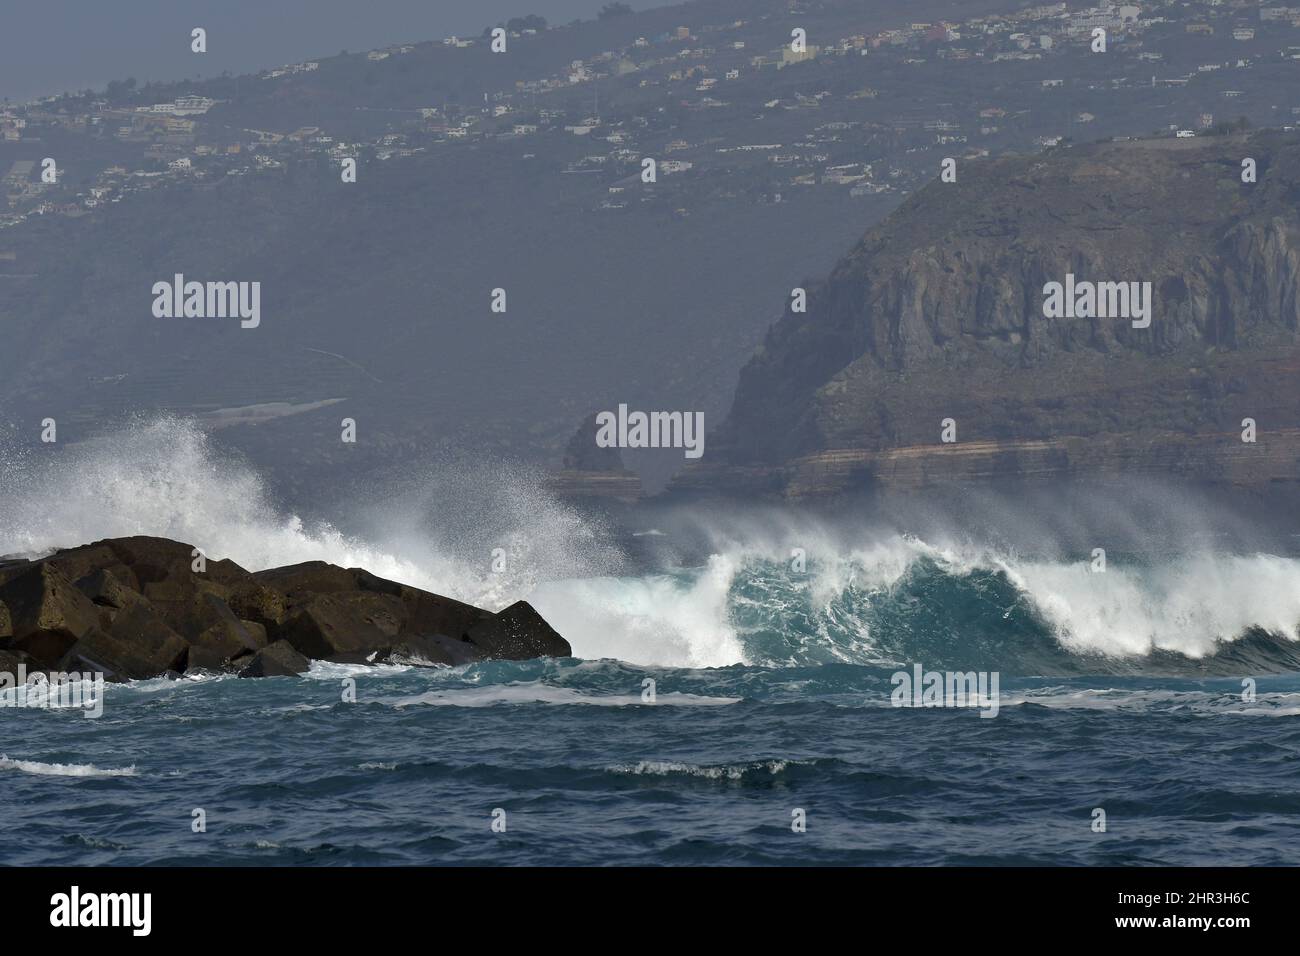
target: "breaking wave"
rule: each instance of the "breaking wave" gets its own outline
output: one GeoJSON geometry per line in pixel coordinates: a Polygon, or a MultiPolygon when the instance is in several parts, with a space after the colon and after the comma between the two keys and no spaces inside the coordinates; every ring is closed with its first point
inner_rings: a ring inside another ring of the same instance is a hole
{"type": "Polygon", "coordinates": [[[87,764],[65,764],[13,759],[0,754],[0,770],[14,770],[28,774],[45,776],[94,777],[111,777],[134,776],[136,772],[134,766],[125,768],[100,768],[87,764]]]}
{"type": "Polygon", "coordinates": [[[614,657],[634,663],[692,667],[744,664],[778,667],[835,662],[887,666],[912,662],[1028,674],[1111,673],[1248,673],[1300,670],[1300,560],[1271,555],[1203,555],[1110,565],[1104,573],[1093,572],[1089,561],[1051,562],[957,553],[901,536],[852,554],[808,555],[804,571],[791,570],[790,561],[749,554],[714,555],[705,568],[639,577],[557,582],[544,585],[533,601],[585,656],[614,657]]]}
{"type": "Polygon", "coordinates": [[[164,417],[43,455],[0,447],[0,554],[36,554],[110,537],[151,534],[201,546],[209,556],[230,558],[252,571],[313,560],[367,569],[378,575],[494,609],[506,606],[547,578],[593,574],[618,566],[618,550],[602,544],[598,532],[575,511],[544,496],[526,471],[492,465],[488,476],[457,469],[454,476],[432,474],[413,488],[373,489],[383,509],[358,507],[357,513],[345,516],[352,524],[307,519],[279,505],[258,472],[222,451],[202,428],[191,420],[164,417]],[[468,512],[490,515],[491,524],[472,536],[458,521],[468,512]],[[497,548],[505,561],[492,566],[497,548]]]}
{"type": "MultiPolygon", "coordinates": [[[[632,563],[615,532],[548,495],[528,471],[494,466],[489,481],[481,474],[429,475],[370,497],[384,504],[328,521],[308,520],[277,504],[256,471],[225,454],[193,422],[164,418],[47,455],[0,450],[0,553],[37,553],[112,536],[150,533],[193,543],[254,570],[309,560],[364,567],[376,574],[496,609],[526,597],[570,640],[576,656],[663,667],[790,666],[842,663],[890,666],[910,662],[1031,674],[1112,673],[1250,673],[1300,670],[1300,560],[1267,552],[1220,553],[1199,543],[1155,557],[1116,557],[1098,574],[1086,555],[1030,556],[999,547],[864,528],[834,533],[798,516],[761,516],[718,532],[707,513],[678,515],[678,521],[703,530],[710,544],[703,559],[683,562],[671,551],[672,525],[656,521],[655,536],[629,535],[665,548],[656,562],[632,563]]],[[[438,698],[423,703],[471,703],[438,698]]]]}
{"type": "Polygon", "coordinates": [[[633,776],[668,777],[673,776],[697,777],[709,780],[739,781],[756,776],[776,776],[785,772],[792,765],[790,760],[772,759],[742,764],[710,765],[704,766],[674,761],[663,761],[643,760],[634,764],[615,766],[606,769],[611,773],[633,776]]]}

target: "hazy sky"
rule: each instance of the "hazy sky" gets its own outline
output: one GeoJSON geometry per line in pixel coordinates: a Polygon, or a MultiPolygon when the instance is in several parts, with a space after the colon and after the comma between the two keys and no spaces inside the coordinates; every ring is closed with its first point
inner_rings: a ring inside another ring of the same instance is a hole
{"type": "MultiPolygon", "coordinates": [[[[17,101],[67,90],[102,87],[111,79],[168,80],[229,72],[247,72],[315,56],[333,55],[344,49],[354,52],[401,41],[433,39],[450,34],[478,34],[486,26],[514,16],[538,13],[553,23],[592,18],[606,0],[33,0],[4,0],[0,5],[0,96],[17,101]],[[201,56],[190,52],[190,31],[198,25],[208,30],[208,52],[201,56]]],[[[665,0],[627,0],[636,10],[665,5],[665,0]]]]}

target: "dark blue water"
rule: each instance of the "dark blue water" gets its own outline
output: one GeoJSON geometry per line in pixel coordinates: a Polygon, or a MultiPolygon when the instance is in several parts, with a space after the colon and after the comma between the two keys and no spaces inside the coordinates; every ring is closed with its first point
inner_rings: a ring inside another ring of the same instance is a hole
{"type": "Polygon", "coordinates": [[[1300,864],[1300,553],[1287,510],[1249,521],[1203,500],[1146,484],[1065,507],[1068,495],[961,503],[950,519],[919,500],[911,517],[704,507],[629,513],[629,536],[552,499],[535,483],[497,467],[366,489],[377,513],[340,511],[349,530],[304,521],[271,500],[257,474],[220,453],[194,423],[163,419],[28,459],[0,453],[0,553],[40,553],[109,536],[149,533],[197,543],[252,570],[322,558],[495,609],[525,597],[571,642],[576,659],[447,669],[316,665],[305,679],[150,681],[105,689],[103,717],[17,706],[14,692],[0,694],[0,862],[15,864],[825,863],[1300,864]],[[892,673],[914,666],[999,674],[999,709],[891,707],[892,673]],[[509,558],[502,571],[488,564],[498,542],[509,558]],[[356,703],[342,700],[347,677],[356,680],[356,703]],[[642,703],[645,679],[655,681],[655,703],[642,703]],[[1099,543],[1111,552],[1103,570],[1093,560],[1099,543]],[[194,810],[204,811],[206,832],[193,832],[194,810]],[[801,809],[807,831],[791,829],[801,809]]]}
{"type": "Polygon", "coordinates": [[[318,664],[306,678],[159,680],[106,688],[103,717],[87,720],[77,712],[11,708],[0,714],[0,830],[7,864],[1300,864],[1300,674],[1260,678],[1255,701],[1243,701],[1239,679],[1093,677],[1001,679],[998,716],[984,719],[979,709],[890,707],[891,669],[836,663],[774,668],[663,669],[574,660],[484,664],[461,669],[363,668],[318,664]],[[345,677],[356,678],[356,703],[342,701],[345,677]],[[656,703],[641,702],[645,678],[655,680],[656,703]],[[795,809],[806,811],[806,833],[791,830],[795,809]],[[206,813],[206,833],[191,830],[196,807],[206,813]],[[1093,832],[1094,808],[1106,813],[1106,832],[1093,832]],[[505,810],[505,833],[491,829],[495,809],[505,810]]]}

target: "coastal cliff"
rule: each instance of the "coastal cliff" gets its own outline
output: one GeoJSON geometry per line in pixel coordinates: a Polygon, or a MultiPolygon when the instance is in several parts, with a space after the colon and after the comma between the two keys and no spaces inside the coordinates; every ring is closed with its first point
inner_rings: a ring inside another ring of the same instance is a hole
{"type": "Polygon", "coordinates": [[[674,492],[727,492],[794,497],[831,495],[862,486],[908,491],[944,483],[1158,474],[1231,485],[1300,483],[1300,218],[1300,135],[1267,130],[1253,135],[1119,142],[1055,149],[1042,155],[958,162],[956,182],[933,181],[865,236],[825,279],[807,284],[807,311],[786,311],[743,371],[727,421],[709,437],[709,453],[675,480],[674,492]],[[1126,317],[1052,318],[1044,315],[1045,286],[1071,276],[1087,282],[1150,283],[1151,318],[1146,328],[1126,317]],[[1255,441],[1243,441],[1246,418],[1254,421],[1255,441]],[[1242,173],[1252,163],[1254,182],[1242,173]]]}

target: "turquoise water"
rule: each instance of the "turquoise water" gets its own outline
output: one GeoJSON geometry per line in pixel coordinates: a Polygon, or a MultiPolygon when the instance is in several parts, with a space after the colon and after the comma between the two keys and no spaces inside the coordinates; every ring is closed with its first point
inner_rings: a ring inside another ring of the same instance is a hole
{"type": "MultiPolygon", "coordinates": [[[[104,690],[104,716],[90,721],[73,710],[7,709],[0,715],[0,824],[6,863],[25,864],[977,864],[1300,864],[1300,673],[1265,671],[1292,643],[1284,636],[1262,641],[1252,662],[1165,654],[1143,659],[1072,653],[1004,571],[951,569],[924,557],[886,587],[851,585],[827,597],[776,562],[742,563],[727,580],[723,608],[746,662],[714,667],[636,665],[608,659],[494,662],[459,668],[316,664],[306,678],[153,680],[104,690]],[[893,674],[916,663],[929,668],[984,668],[999,675],[996,717],[985,700],[965,707],[895,707],[893,674]],[[207,831],[194,833],[195,809],[203,810],[207,831]],[[1105,811],[1106,832],[1094,830],[1095,810],[1105,811]],[[1241,680],[1255,666],[1253,700],[1241,680]]],[[[559,583],[552,595],[606,590],[625,612],[638,609],[628,593],[675,594],[694,614],[717,572],[706,567],[641,578],[559,583]]]]}
{"type": "Polygon", "coordinates": [[[1248,520],[1224,506],[1148,484],[1086,498],[1059,489],[993,501],[962,497],[945,518],[933,500],[889,507],[876,526],[854,511],[818,518],[789,509],[635,511],[620,532],[547,496],[543,484],[496,464],[402,473],[320,509],[340,523],[309,522],[280,504],[261,479],[191,423],[165,419],[31,457],[0,452],[0,553],[36,553],[111,536],[152,533],[195,544],[254,570],[321,558],[495,609],[525,597],[573,644],[574,660],[488,663],[457,669],[315,665],[306,678],[156,680],[105,688],[100,719],[65,711],[0,705],[0,862],[20,864],[817,863],[1300,864],[1300,565],[1286,509],[1248,520]],[[893,707],[894,675],[916,669],[997,677],[996,717],[987,696],[955,707],[893,707]],[[1103,572],[1092,551],[1109,548],[1103,572]]]}

